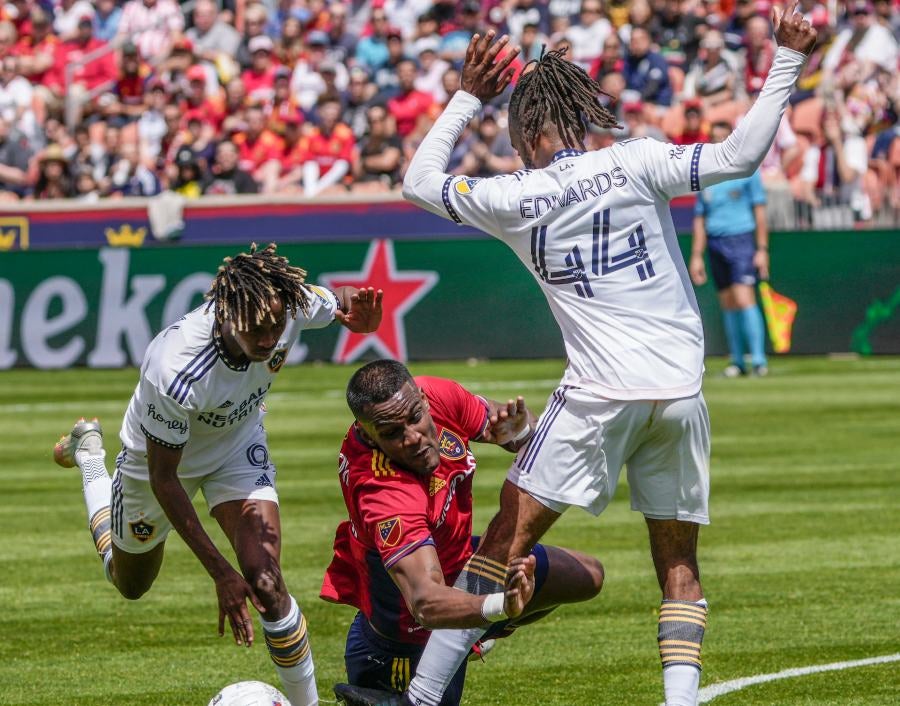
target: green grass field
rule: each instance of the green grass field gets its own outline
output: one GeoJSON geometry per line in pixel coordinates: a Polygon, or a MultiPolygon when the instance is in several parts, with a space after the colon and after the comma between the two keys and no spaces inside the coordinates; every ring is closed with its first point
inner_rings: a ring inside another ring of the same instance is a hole
{"type": "MultiPolygon", "coordinates": [[[[787,669],[899,653],[900,642],[900,359],[787,359],[775,361],[769,379],[728,381],[710,377],[705,387],[713,424],[713,524],[701,532],[701,568],[711,608],[704,653],[704,685],[787,669]]],[[[138,602],[125,602],[105,581],[88,534],[78,474],[53,465],[51,446],[80,414],[98,415],[105,424],[112,463],[120,418],[136,380],[136,371],[79,371],[0,373],[0,528],[0,606],[0,704],[55,705],[203,706],[224,684],[252,678],[278,684],[262,641],[248,651],[216,636],[216,602],[212,583],[178,537],[170,534],[164,566],[156,586],[138,602]]],[[[658,704],[662,696],[655,640],[659,598],[641,517],[629,510],[624,481],[614,504],[598,519],[575,509],[564,516],[545,541],[581,549],[602,558],[608,582],[597,601],[561,609],[541,623],[523,629],[470,670],[465,704],[658,704]]],[[[344,515],[336,474],[337,450],[350,418],[341,394],[351,369],[328,366],[283,369],[268,402],[271,451],[279,469],[286,579],[308,616],[320,690],[327,704],[332,683],[343,679],[342,642],[353,610],[326,604],[316,597],[336,525],[344,515]]],[[[900,702],[900,662],[770,682],[714,699],[713,704],[895,704],[900,702]]],[[[538,410],[561,373],[561,361],[414,365],[413,372],[455,377],[474,391],[499,399],[521,393],[538,410]]],[[[497,447],[477,447],[476,529],[486,526],[510,457],[497,447]]],[[[206,523],[220,547],[226,545],[213,522],[206,523]]],[[[711,360],[713,374],[723,365],[711,360]]]]}

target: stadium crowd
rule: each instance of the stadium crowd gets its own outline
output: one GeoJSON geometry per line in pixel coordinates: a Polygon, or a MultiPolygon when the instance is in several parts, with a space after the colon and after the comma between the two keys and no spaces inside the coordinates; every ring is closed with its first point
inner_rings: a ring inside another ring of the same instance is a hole
{"type": "MultiPolygon", "coordinates": [[[[260,193],[276,194],[367,193],[396,189],[420,139],[458,86],[460,68],[470,36],[493,26],[522,47],[516,70],[546,50],[568,47],[566,55],[599,79],[623,128],[591,133],[589,148],[642,135],[683,144],[706,140],[715,123],[733,123],[752,103],[770,67],[775,49],[768,20],[771,0],[517,0],[449,1],[193,0],[181,6],[170,0],[11,0],[0,9],[0,200],[74,198],[88,202],[108,197],[155,194],[168,188],[191,198],[207,194],[260,193]]],[[[900,4],[897,0],[800,1],[801,10],[818,30],[819,41],[795,90],[790,111],[761,170],[766,184],[780,184],[811,209],[833,202],[850,206],[857,221],[869,220],[874,210],[900,207],[900,76],[898,72],[900,4]]],[[[466,131],[453,155],[452,172],[485,177],[521,166],[507,135],[505,106],[502,98],[466,131]]]]}

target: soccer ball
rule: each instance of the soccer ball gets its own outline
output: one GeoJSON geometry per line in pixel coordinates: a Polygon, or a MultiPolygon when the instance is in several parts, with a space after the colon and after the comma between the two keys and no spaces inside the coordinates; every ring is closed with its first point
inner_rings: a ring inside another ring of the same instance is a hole
{"type": "Polygon", "coordinates": [[[290,706],[288,699],[277,689],[265,683],[258,681],[245,681],[228,685],[212,698],[207,706],[290,706]]]}

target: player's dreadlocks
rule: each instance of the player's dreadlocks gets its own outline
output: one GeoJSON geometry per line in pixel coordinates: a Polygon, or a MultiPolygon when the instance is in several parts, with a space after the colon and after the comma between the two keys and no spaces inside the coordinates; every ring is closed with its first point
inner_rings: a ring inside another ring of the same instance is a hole
{"type": "Polygon", "coordinates": [[[291,266],[286,258],[275,254],[277,246],[273,243],[258,252],[256,243],[252,243],[249,254],[241,253],[233,257],[226,257],[218,271],[206,296],[210,307],[214,307],[216,320],[220,327],[228,320],[239,331],[245,331],[271,317],[271,303],[274,298],[280,299],[287,312],[294,318],[298,310],[304,314],[308,313],[307,287],[304,283],[306,271],[298,267],[291,266]]]}
{"type": "Polygon", "coordinates": [[[528,144],[534,144],[541,133],[546,119],[553,123],[566,147],[571,149],[582,147],[586,121],[604,129],[618,127],[614,114],[597,102],[598,95],[607,95],[600,87],[583,69],[564,58],[567,47],[543,53],[532,71],[521,76],[511,96],[509,107],[509,118],[514,129],[520,130],[522,136],[528,144]]]}

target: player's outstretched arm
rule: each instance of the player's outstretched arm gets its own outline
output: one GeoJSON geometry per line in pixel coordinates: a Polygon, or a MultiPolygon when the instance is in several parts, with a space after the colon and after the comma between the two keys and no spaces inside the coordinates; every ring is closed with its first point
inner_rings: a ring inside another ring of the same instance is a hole
{"type": "MultiPolygon", "coordinates": [[[[391,566],[389,573],[401,592],[412,615],[419,624],[428,629],[480,627],[490,622],[485,613],[485,603],[490,597],[474,595],[446,585],[437,552],[432,545],[423,545],[391,566]]],[[[503,606],[518,609],[520,614],[533,593],[533,568],[530,592],[526,569],[517,564],[513,583],[508,584],[503,606]]]]}
{"type": "Polygon", "coordinates": [[[785,10],[774,8],[772,18],[778,48],[771,68],[758,98],[755,103],[726,140],[717,144],[697,144],[685,147],[644,140],[634,144],[634,149],[644,150],[647,183],[670,199],[724,181],[747,177],[755,172],[772,145],[791,93],[806,60],[816,43],[816,32],[800,14],[795,12],[797,0],[792,0],[785,10]]]}
{"type": "Polygon", "coordinates": [[[227,616],[236,644],[250,647],[254,639],[253,624],[246,606],[247,599],[263,614],[265,610],[250,586],[217,549],[202,526],[192,504],[176,474],[183,450],[168,448],[147,437],[147,453],[150,484],[154,494],[172,525],[203,565],[215,583],[219,608],[218,630],[220,635],[224,635],[224,621],[227,616]]]}
{"type": "Polygon", "coordinates": [[[335,313],[335,319],[350,330],[356,333],[370,333],[375,331],[380,324],[383,313],[383,290],[371,287],[358,289],[353,287],[346,286],[337,288],[335,294],[341,304],[341,309],[335,313]]]}
{"type": "Polygon", "coordinates": [[[530,440],[534,433],[536,426],[536,417],[526,406],[523,397],[519,396],[516,400],[508,400],[505,404],[492,400],[486,400],[489,408],[488,415],[488,423],[481,435],[476,441],[496,444],[511,452],[515,453],[530,440]]]}

